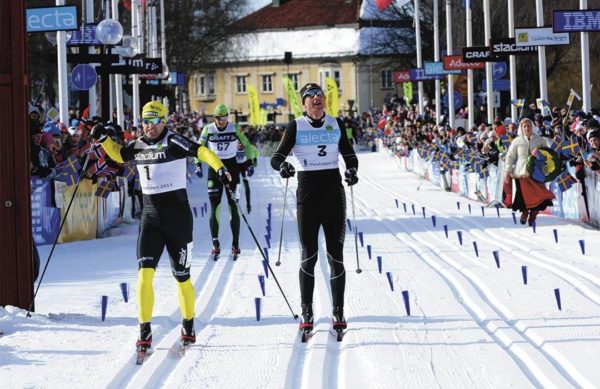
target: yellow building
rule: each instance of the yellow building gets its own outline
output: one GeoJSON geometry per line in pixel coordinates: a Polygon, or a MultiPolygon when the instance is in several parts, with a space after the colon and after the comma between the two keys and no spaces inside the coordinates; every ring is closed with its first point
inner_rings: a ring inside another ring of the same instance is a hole
{"type": "Polygon", "coordinates": [[[247,90],[247,85],[253,85],[258,92],[260,105],[269,112],[268,122],[286,123],[290,110],[281,78],[289,73],[297,91],[307,82],[316,82],[324,86],[326,76],[336,80],[339,90],[339,107],[346,115],[351,108],[355,114],[366,111],[373,105],[380,107],[385,97],[396,93],[396,85],[393,81],[393,69],[387,65],[386,56],[378,57],[369,54],[369,39],[374,29],[362,27],[360,22],[374,5],[370,1],[352,0],[274,0],[271,4],[241,19],[236,26],[242,33],[236,35],[224,60],[212,65],[212,70],[194,73],[189,81],[190,101],[191,110],[211,114],[216,104],[225,103],[237,117],[238,122],[246,123],[249,104],[247,90]]]}

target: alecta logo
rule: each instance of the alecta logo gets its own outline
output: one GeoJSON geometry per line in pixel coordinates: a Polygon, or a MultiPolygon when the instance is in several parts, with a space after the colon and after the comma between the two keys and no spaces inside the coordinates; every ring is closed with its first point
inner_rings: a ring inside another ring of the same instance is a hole
{"type": "Polygon", "coordinates": [[[55,7],[31,8],[26,9],[27,32],[67,31],[77,29],[77,10],[76,6],[59,6],[55,7]]]}

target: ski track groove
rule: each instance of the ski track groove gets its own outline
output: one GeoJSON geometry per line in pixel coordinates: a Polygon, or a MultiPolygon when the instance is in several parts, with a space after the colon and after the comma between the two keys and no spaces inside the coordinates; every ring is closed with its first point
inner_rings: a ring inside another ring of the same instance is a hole
{"type": "MultiPolygon", "coordinates": [[[[557,359],[556,353],[551,350],[547,352],[547,345],[532,340],[532,335],[526,333],[522,326],[516,326],[513,320],[508,319],[504,313],[508,309],[498,306],[491,294],[479,279],[472,279],[472,273],[459,266],[438,250],[434,253],[422,239],[416,237],[401,223],[380,219],[395,237],[407,245],[429,265],[432,269],[436,270],[451,288],[458,299],[462,298],[461,303],[479,325],[498,343],[507,350],[517,364],[532,381],[535,385],[553,386],[556,381],[545,377],[544,369],[537,366],[537,362],[531,358],[530,351],[521,349],[511,338],[509,328],[513,330],[513,338],[515,334],[530,345],[533,349],[538,351],[551,366],[570,384],[592,387],[591,383],[588,381],[569,364],[564,357],[557,359]],[[492,322],[499,320],[493,318],[489,318],[478,303],[468,296],[468,292],[463,285],[468,283],[475,291],[479,298],[495,312],[508,328],[500,328],[492,322]],[[428,253],[434,255],[441,261],[453,267],[467,281],[461,281],[447,270],[441,267],[428,253]],[[400,227],[410,239],[393,233],[393,229],[389,227],[392,222],[400,227]],[[427,248],[421,250],[420,245],[427,248]],[[410,240],[418,242],[413,244],[410,240]],[[512,348],[519,348],[513,351],[512,348]]],[[[397,198],[402,198],[369,178],[362,178],[372,186],[397,198]]],[[[378,211],[372,210],[374,214],[379,215],[378,211]]],[[[443,242],[440,238],[433,236],[437,239],[443,242]]],[[[526,331],[532,333],[531,328],[526,331]]]]}

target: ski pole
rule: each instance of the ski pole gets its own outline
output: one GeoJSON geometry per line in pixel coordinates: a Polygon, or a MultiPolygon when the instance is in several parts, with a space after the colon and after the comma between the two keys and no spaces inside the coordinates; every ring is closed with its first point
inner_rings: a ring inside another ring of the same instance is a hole
{"type": "Polygon", "coordinates": [[[297,320],[299,316],[295,314],[275,274],[272,269],[268,260],[266,257],[254,232],[250,226],[245,214],[242,211],[239,205],[235,199],[232,190],[227,184],[225,187],[227,194],[231,200],[235,203],[237,209],[245,223],[250,233],[264,260],[267,265],[269,270],[279,289],[294,319],[297,320]]]}
{"type": "Polygon", "coordinates": [[[360,274],[362,271],[360,268],[358,249],[357,242],[357,229],[355,219],[355,209],[353,192],[353,188],[354,187],[350,186],[351,197],[352,209],[353,227],[354,231],[355,249],[356,254],[357,266],[356,273],[360,274]]]}
{"type": "Polygon", "coordinates": [[[86,172],[88,163],[89,162],[90,154],[87,154],[84,164],[80,173],[72,196],[66,209],[64,217],[60,224],[59,229],[49,254],[38,284],[31,302],[28,308],[27,312],[26,317],[31,317],[30,312],[32,309],[34,302],[51,259],[58,240],[61,232],[66,221],[70,209],[75,198],[82,178],[86,172]]]}
{"type": "Polygon", "coordinates": [[[281,262],[281,260],[280,262],[282,242],[285,213],[286,207],[287,193],[289,181],[289,178],[286,178],[286,183],[284,195],[284,201],[283,205],[282,218],[279,243],[278,256],[277,261],[275,265],[280,267],[281,262]]]}

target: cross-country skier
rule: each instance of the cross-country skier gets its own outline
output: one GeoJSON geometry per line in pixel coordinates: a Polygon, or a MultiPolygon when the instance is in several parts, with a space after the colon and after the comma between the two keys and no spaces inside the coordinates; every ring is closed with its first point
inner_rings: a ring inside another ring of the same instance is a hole
{"type": "Polygon", "coordinates": [[[94,139],[98,140],[108,155],[114,160],[121,163],[131,160],[135,161],[140,178],[144,204],[140,224],[137,248],[138,268],[138,315],[140,326],[140,336],[136,344],[138,351],[145,352],[152,344],[151,322],[154,300],[153,279],[158,263],[165,246],[170,257],[172,273],[177,281],[180,308],[183,317],[181,336],[182,344],[195,343],[194,321],[195,291],[190,279],[190,270],[193,243],[192,238],[193,221],[186,190],[186,157],[196,157],[206,162],[216,171],[215,175],[224,186],[229,184],[231,177],[221,161],[211,150],[192,141],[174,132],[166,127],[167,108],[158,101],[150,101],[142,108],[142,136],[126,146],[121,146],[109,137],[106,129],[100,124],[94,127],[92,135],[94,139]]]}
{"type": "MultiPolygon", "coordinates": [[[[214,111],[214,122],[204,127],[200,136],[200,144],[204,145],[214,152],[223,162],[228,171],[231,175],[232,181],[229,186],[232,192],[235,193],[239,178],[240,169],[236,159],[236,155],[238,148],[238,143],[242,143],[248,160],[253,160],[252,148],[250,143],[237,124],[228,120],[229,111],[226,105],[218,104],[214,111]]],[[[216,170],[211,167],[208,172],[207,182],[209,198],[211,206],[211,212],[209,221],[212,239],[212,256],[216,261],[220,253],[220,243],[218,237],[219,230],[220,208],[223,191],[223,187],[216,170]]],[[[226,194],[231,216],[230,223],[233,237],[232,248],[232,254],[234,261],[240,253],[239,242],[240,218],[235,200],[226,194]]]]}
{"type": "Polygon", "coordinates": [[[318,84],[308,83],[300,91],[303,105],[306,111],[305,115],[290,122],[276,151],[271,160],[271,165],[284,179],[294,176],[296,168],[285,159],[292,151],[298,171],[297,206],[297,218],[299,237],[302,248],[299,274],[302,310],[302,321],[299,327],[305,332],[311,332],[313,325],[313,309],[314,273],[318,252],[318,235],[321,225],[324,231],[329,265],[333,307],[333,327],[337,332],[346,328],[346,321],[343,314],[345,282],[345,270],[343,262],[343,249],[346,225],[346,200],[338,165],[338,155],[342,156],[346,165],[345,180],[350,187],[358,182],[357,174],[358,160],[340,120],[325,113],[325,97],[322,89],[318,84]]]}

